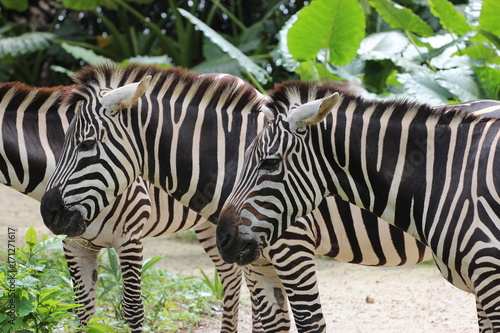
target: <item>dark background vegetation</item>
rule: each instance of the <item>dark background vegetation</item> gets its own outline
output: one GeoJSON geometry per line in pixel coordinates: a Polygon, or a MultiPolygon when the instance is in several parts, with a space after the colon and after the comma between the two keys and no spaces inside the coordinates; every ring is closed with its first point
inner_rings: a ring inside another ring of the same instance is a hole
{"type": "Polygon", "coordinates": [[[185,67],[197,72],[226,72],[245,78],[262,90],[270,88],[276,83],[292,79],[312,81],[345,80],[355,84],[370,97],[407,96],[438,104],[481,98],[499,99],[500,6],[496,0],[397,0],[316,0],[312,1],[246,0],[39,0],[0,0],[0,82],[19,81],[38,86],[50,86],[71,83],[70,74],[85,65],[108,61],[124,64],[132,62],[185,67]]]}

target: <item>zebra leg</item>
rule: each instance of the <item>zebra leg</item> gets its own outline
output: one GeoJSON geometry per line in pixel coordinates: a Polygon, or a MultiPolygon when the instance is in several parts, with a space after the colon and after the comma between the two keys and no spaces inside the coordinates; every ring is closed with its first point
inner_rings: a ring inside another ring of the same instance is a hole
{"type": "MultiPolygon", "coordinates": [[[[252,301],[252,317],[253,325],[252,332],[256,333],[271,332],[289,332],[290,323],[286,299],[283,301],[285,293],[282,285],[278,278],[274,269],[269,263],[261,264],[256,265],[246,265],[244,271],[252,301]]],[[[228,264],[223,261],[216,246],[215,234],[216,226],[211,223],[207,222],[194,227],[198,238],[204,249],[214,263],[219,273],[224,292],[223,299],[223,314],[221,332],[228,333],[237,332],[238,324],[239,302],[242,279],[242,268],[234,264],[228,264]]]]}
{"type": "Polygon", "coordinates": [[[488,318],[479,300],[476,295],[476,304],[478,319],[479,332],[484,333],[495,332],[492,325],[491,321],[488,318]]]}
{"type": "Polygon", "coordinates": [[[313,236],[310,228],[298,220],[271,246],[265,249],[264,256],[272,261],[277,273],[284,285],[294,317],[298,332],[326,332],[326,323],[322,311],[317,280],[315,271],[314,246],[313,236]]]}
{"type": "Polygon", "coordinates": [[[220,256],[216,245],[215,236],[216,226],[209,222],[196,224],[194,228],[198,239],[203,248],[213,262],[218,272],[219,278],[223,286],[223,295],[222,306],[223,312],[221,329],[221,333],[230,333],[238,331],[239,302],[242,278],[242,269],[234,264],[228,264],[224,262],[220,256]]]}
{"type": "Polygon", "coordinates": [[[132,333],[137,333],[142,332],[142,324],[144,320],[144,309],[141,294],[141,279],[143,255],[143,244],[141,239],[128,235],[127,237],[123,237],[124,242],[116,247],[117,253],[119,257],[120,261],[123,279],[123,289],[122,312],[125,320],[130,328],[132,333]]]}
{"type": "Polygon", "coordinates": [[[282,332],[289,332],[290,328],[289,308],[284,287],[273,265],[268,260],[261,258],[255,262],[244,267],[245,274],[247,285],[250,291],[254,321],[259,320],[262,325],[261,330],[254,326],[253,332],[271,332],[275,333],[282,332]]]}
{"type": "Polygon", "coordinates": [[[75,309],[75,313],[80,321],[80,327],[86,326],[95,312],[96,283],[98,275],[97,271],[98,263],[98,257],[101,247],[95,247],[89,242],[85,240],[77,238],[67,238],[63,240],[63,247],[75,294],[75,303],[83,306],[75,309]]]}

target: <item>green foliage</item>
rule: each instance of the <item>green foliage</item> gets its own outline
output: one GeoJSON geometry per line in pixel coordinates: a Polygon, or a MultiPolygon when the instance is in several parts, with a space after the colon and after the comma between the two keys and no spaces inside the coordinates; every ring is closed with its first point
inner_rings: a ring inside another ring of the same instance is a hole
{"type": "Polygon", "coordinates": [[[392,28],[396,29],[400,29],[406,32],[411,32],[424,37],[433,36],[433,31],[431,27],[417,15],[413,13],[410,9],[402,7],[389,0],[370,0],[369,3],[392,28]]]}
{"type": "Polygon", "coordinates": [[[257,65],[241,51],[230,43],[228,42],[221,36],[207,25],[185,10],[179,8],[179,12],[188,19],[200,29],[204,32],[205,36],[207,37],[216,45],[233,59],[237,61],[241,66],[259,82],[263,84],[268,83],[268,75],[265,70],[257,65]]]}
{"type": "MultiPolygon", "coordinates": [[[[146,316],[143,326],[145,331],[156,332],[179,332],[194,327],[199,320],[210,311],[217,299],[213,297],[209,291],[208,286],[198,279],[190,277],[182,277],[154,267],[163,257],[158,256],[144,261],[142,269],[142,293],[146,316]]],[[[114,249],[110,248],[107,251],[107,260],[100,258],[98,281],[98,302],[97,317],[105,319],[107,323],[111,323],[119,331],[126,330],[126,325],[122,318],[121,306],[123,290],[123,279],[118,256],[114,249]]]]}
{"type": "Polygon", "coordinates": [[[30,32],[14,37],[8,37],[0,39],[0,58],[4,58],[10,56],[15,57],[32,53],[41,50],[46,49],[55,38],[54,34],[42,32],[30,32]]]}
{"type": "MultiPolygon", "coordinates": [[[[500,72],[499,62],[500,48],[500,41],[493,31],[500,22],[498,12],[494,12],[495,19],[491,18],[492,9],[497,3],[485,3],[478,16],[480,25],[475,24],[476,17],[472,15],[465,16],[449,2],[445,0],[432,0],[420,7],[410,1],[405,2],[412,8],[405,8],[389,0],[368,0],[370,7],[364,9],[367,26],[375,30],[361,41],[359,48],[354,40],[352,45],[356,50],[356,57],[349,58],[350,62],[344,66],[330,56],[336,52],[342,52],[347,48],[343,45],[331,45],[326,48],[328,53],[318,52],[311,42],[331,28],[326,22],[316,25],[326,8],[312,10],[315,4],[320,8],[322,1],[317,0],[289,20],[282,28],[275,58],[282,62],[286,68],[298,74],[302,80],[323,81],[337,78],[361,83],[367,91],[366,95],[372,98],[379,98],[399,96],[410,96],[435,105],[482,98],[498,99],[499,84],[497,78],[500,72]],[[419,10],[428,14],[421,17],[415,13],[419,10]],[[303,49],[296,47],[295,40],[305,41],[297,44],[303,49]],[[431,17],[429,13],[436,15],[431,17]]],[[[337,2],[333,0],[324,1],[333,6],[337,2]]],[[[334,37],[342,38],[343,33],[335,33],[334,37]]],[[[345,22],[342,26],[352,28],[345,22]]],[[[474,12],[466,7],[466,12],[474,12]]],[[[347,20],[355,16],[351,14],[347,20]]]]}
{"type": "Polygon", "coordinates": [[[373,0],[344,1],[340,0],[286,1],[243,1],[127,0],[52,0],[58,7],[49,21],[36,32],[27,24],[14,23],[8,9],[0,13],[0,18],[5,24],[0,30],[0,80],[16,79],[32,84],[69,82],[67,76],[87,64],[109,61],[121,64],[136,62],[165,66],[180,65],[202,73],[224,72],[246,78],[262,91],[281,81],[293,79],[312,81],[349,80],[364,88],[368,97],[377,98],[411,96],[436,105],[473,98],[499,98],[498,78],[500,69],[500,4],[497,0],[472,1],[464,6],[457,6],[446,0],[415,1],[373,0]]]}
{"type": "Polygon", "coordinates": [[[480,29],[485,30],[490,32],[496,36],[500,36],[500,2],[495,0],[484,0],[482,6],[481,14],[479,21],[480,25],[480,29]]]}
{"type": "Polygon", "coordinates": [[[210,279],[206,273],[202,270],[200,269],[202,276],[201,280],[205,286],[207,286],[212,293],[216,300],[222,300],[223,298],[223,286],[219,278],[218,271],[214,269],[213,279],[210,279]]]}
{"type": "Polygon", "coordinates": [[[464,16],[454,8],[452,4],[446,0],[429,0],[431,12],[440,19],[441,25],[450,32],[458,35],[462,35],[472,30],[472,29],[467,22],[464,16]]]}
{"type": "Polygon", "coordinates": [[[95,53],[93,50],[78,46],[65,43],[62,43],[61,45],[63,49],[74,57],[74,58],[84,60],[87,64],[94,65],[101,63],[111,62],[111,60],[95,53]]]}
{"type": "Polygon", "coordinates": [[[2,332],[6,332],[21,329],[31,332],[42,332],[66,331],[76,324],[75,315],[69,311],[80,306],[73,303],[72,291],[67,273],[60,275],[68,270],[62,265],[63,259],[61,253],[61,237],[48,238],[44,236],[39,242],[35,229],[31,228],[26,233],[26,245],[16,248],[15,255],[8,256],[11,263],[2,265],[0,273],[0,282],[3,292],[0,296],[0,327],[2,332]]]}
{"type": "Polygon", "coordinates": [[[3,7],[7,9],[10,9],[18,11],[24,11],[28,9],[28,0],[0,0],[0,4],[2,8],[3,7]]]}
{"type": "Polygon", "coordinates": [[[298,14],[298,18],[288,32],[288,47],[294,59],[298,61],[308,61],[316,58],[319,51],[325,50],[329,51],[328,61],[337,65],[344,65],[348,63],[355,57],[357,48],[364,36],[365,26],[365,19],[360,5],[355,1],[329,0],[317,0],[301,10],[298,14]]]}
{"type": "MultiPolygon", "coordinates": [[[[12,265],[6,260],[1,262],[0,271],[0,332],[23,330],[27,332],[64,332],[113,333],[129,330],[121,317],[122,277],[118,255],[112,248],[107,250],[107,260],[100,258],[97,304],[97,317],[90,320],[89,325],[83,328],[79,328],[73,309],[79,307],[73,300],[74,296],[68,272],[62,252],[62,237],[51,237],[43,236],[40,241],[35,229],[31,228],[26,233],[24,245],[16,249],[15,255],[10,256],[1,252],[0,257],[11,257],[12,265]]],[[[200,278],[182,277],[154,267],[162,257],[158,256],[144,261],[142,269],[142,292],[144,299],[146,318],[144,324],[144,332],[171,332],[186,331],[195,326],[219,301],[211,294],[210,288],[200,278]]]]}

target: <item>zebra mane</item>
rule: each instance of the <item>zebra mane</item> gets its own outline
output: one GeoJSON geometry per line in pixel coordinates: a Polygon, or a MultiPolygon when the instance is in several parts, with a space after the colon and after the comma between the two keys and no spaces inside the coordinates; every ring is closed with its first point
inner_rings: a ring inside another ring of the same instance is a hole
{"type": "Polygon", "coordinates": [[[110,64],[104,64],[95,66],[88,66],[75,74],[73,79],[77,86],[64,98],[64,104],[72,104],[80,100],[89,93],[89,87],[94,91],[100,89],[112,89],[120,87],[130,83],[141,81],[146,76],[151,75],[156,88],[168,82],[170,86],[176,86],[180,84],[188,88],[197,83],[197,91],[208,91],[215,96],[228,96],[229,100],[237,96],[240,100],[259,105],[263,99],[263,95],[256,91],[252,85],[235,76],[224,74],[198,74],[191,72],[179,67],[173,68],[163,69],[157,66],[132,64],[124,67],[110,64]]]}
{"type": "MultiPolygon", "coordinates": [[[[39,87],[30,86],[19,82],[9,82],[5,83],[0,83],[0,102],[8,92],[14,92],[10,104],[17,106],[26,101],[27,97],[31,98],[30,105],[41,105],[51,98],[54,100],[53,104],[57,107],[61,102],[64,95],[72,89],[72,86],[39,87]]],[[[35,107],[30,108],[30,110],[39,110],[35,107]]]]}
{"type": "Polygon", "coordinates": [[[268,93],[267,106],[275,112],[287,114],[289,107],[295,104],[302,104],[328,96],[335,92],[339,92],[344,98],[343,104],[347,106],[350,102],[354,102],[362,107],[357,108],[364,110],[376,104],[377,109],[383,110],[392,107],[403,110],[413,110],[410,112],[416,112],[415,119],[420,119],[424,120],[431,117],[442,118],[446,121],[451,121],[451,119],[457,117],[462,121],[467,122],[471,122],[480,118],[486,120],[493,119],[485,116],[480,117],[468,112],[463,111],[458,107],[454,108],[451,106],[433,108],[426,104],[406,99],[400,99],[380,101],[373,101],[367,100],[360,96],[359,90],[351,84],[343,82],[333,82],[325,84],[320,84],[297,81],[289,81],[275,86],[273,90],[268,93]]]}
{"type": "Polygon", "coordinates": [[[339,92],[343,95],[352,96],[356,96],[360,94],[360,89],[353,84],[346,82],[342,82],[338,81],[320,85],[315,83],[299,81],[288,81],[276,85],[272,90],[268,92],[269,100],[268,98],[268,103],[275,103],[287,106],[292,105],[295,103],[303,104],[314,100],[322,98],[335,92],[339,92]]]}

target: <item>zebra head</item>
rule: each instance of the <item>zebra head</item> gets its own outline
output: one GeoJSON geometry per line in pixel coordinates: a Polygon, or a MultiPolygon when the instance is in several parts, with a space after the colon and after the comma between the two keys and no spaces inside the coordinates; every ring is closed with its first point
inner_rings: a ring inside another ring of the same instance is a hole
{"type": "Polygon", "coordinates": [[[140,174],[141,167],[139,162],[140,154],[137,148],[133,145],[128,127],[127,116],[130,112],[137,112],[136,104],[140,104],[140,98],[147,89],[152,77],[148,76],[141,81],[129,84],[113,89],[100,87],[97,83],[79,86],[67,98],[66,103],[78,103],[78,110],[67,131],[62,153],[55,170],[47,185],[46,190],[41,202],[41,214],[45,224],[54,234],[63,234],[73,237],[84,233],[88,225],[104,207],[108,205],[130,185],[140,174]]]}
{"type": "Polygon", "coordinates": [[[266,117],[270,120],[248,148],[246,152],[243,170],[239,179],[222,209],[217,226],[217,238],[219,250],[225,261],[245,265],[252,262],[258,258],[263,248],[275,242],[284,231],[294,222],[311,211],[321,202],[326,191],[326,184],[321,182],[320,172],[315,168],[316,164],[314,154],[308,154],[311,133],[310,127],[322,121],[330,112],[339,105],[340,96],[337,92],[329,96],[299,105],[295,104],[286,109],[273,110],[273,114],[266,113],[266,117]]]}

